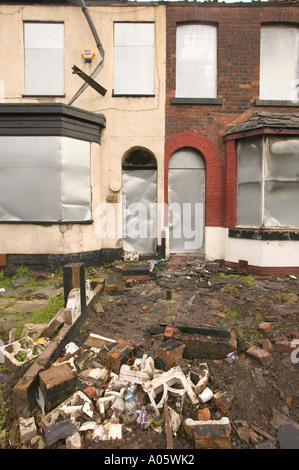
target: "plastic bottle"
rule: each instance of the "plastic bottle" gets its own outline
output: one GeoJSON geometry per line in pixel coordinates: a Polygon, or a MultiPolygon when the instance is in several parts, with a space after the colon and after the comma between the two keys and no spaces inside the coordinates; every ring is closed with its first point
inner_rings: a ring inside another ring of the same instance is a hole
{"type": "Polygon", "coordinates": [[[130,387],[129,387],[125,396],[124,400],[125,414],[129,422],[133,422],[135,420],[137,412],[136,405],[136,401],[134,396],[130,387]]]}

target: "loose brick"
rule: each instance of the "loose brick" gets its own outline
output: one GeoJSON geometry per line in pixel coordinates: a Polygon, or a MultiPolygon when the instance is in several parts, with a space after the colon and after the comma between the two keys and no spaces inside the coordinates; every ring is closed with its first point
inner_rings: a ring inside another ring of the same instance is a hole
{"type": "Polygon", "coordinates": [[[45,408],[47,412],[51,410],[57,406],[62,402],[69,396],[75,392],[76,386],[76,373],[72,370],[68,364],[62,364],[43,371],[39,375],[39,380],[40,388],[45,400],[45,408]]]}
{"type": "Polygon", "coordinates": [[[230,410],[232,404],[234,399],[234,396],[227,392],[221,393],[219,392],[214,395],[216,405],[223,413],[227,415],[230,410]]]}
{"type": "Polygon", "coordinates": [[[275,350],[283,352],[284,351],[291,351],[297,347],[297,346],[292,345],[292,341],[284,340],[280,341],[276,341],[274,346],[275,350]]]}
{"type": "Polygon", "coordinates": [[[199,421],[195,421],[191,419],[185,420],[184,426],[188,434],[194,438],[195,449],[231,449],[230,433],[231,431],[229,419],[225,417],[220,420],[199,421]]]}
{"type": "Polygon", "coordinates": [[[185,346],[184,344],[179,341],[175,340],[169,340],[159,345],[156,349],[156,355],[161,358],[165,360],[165,370],[168,370],[174,366],[182,357],[185,346]]]}
{"type": "Polygon", "coordinates": [[[271,323],[267,322],[261,322],[263,323],[259,324],[257,328],[259,332],[263,333],[261,334],[266,334],[270,332],[271,330],[271,323]]]}
{"type": "Polygon", "coordinates": [[[209,408],[206,407],[206,408],[199,409],[197,415],[199,421],[209,421],[211,417],[209,408]]]}
{"type": "Polygon", "coordinates": [[[132,342],[127,342],[121,339],[107,347],[107,349],[102,351],[101,359],[102,363],[106,368],[111,370],[117,374],[119,374],[121,365],[125,364],[129,365],[133,363],[136,357],[137,351],[137,346],[132,342]]]}
{"type": "Polygon", "coordinates": [[[35,417],[31,417],[27,419],[25,418],[20,417],[19,420],[19,425],[20,441],[22,444],[33,438],[37,435],[37,430],[34,418],[35,417]]]}
{"type": "Polygon", "coordinates": [[[266,351],[258,347],[254,346],[253,346],[246,350],[246,353],[250,358],[255,359],[261,363],[263,364],[268,363],[270,362],[272,358],[270,354],[266,351]]]}

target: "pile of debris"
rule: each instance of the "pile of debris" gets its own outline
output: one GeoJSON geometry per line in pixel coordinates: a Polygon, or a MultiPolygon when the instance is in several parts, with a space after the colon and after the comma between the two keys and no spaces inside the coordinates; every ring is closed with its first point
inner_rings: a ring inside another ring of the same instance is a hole
{"type": "Polygon", "coordinates": [[[139,426],[144,429],[151,427],[158,432],[165,430],[168,449],[175,448],[175,437],[181,425],[193,441],[195,448],[230,448],[230,423],[227,417],[212,421],[204,404],[214,398],[219,400],[208,387],[209,371],[207,364],[203,362],[194,370],[180,367],[184,344],[170,345],[174,340],[167,340],[162,346],[163,353],[167,354],[167,360],[163,360],[161,352],[156,358],[144,353],[135,344],[121,340],[114,340],[91,333],[81,347],[73,342],[67,343],[62,355],[48,368],[38,374],[38,393],[36,399],[40,409],[39,413],[32,413],[29,418],[19,417],[20,443],[38,448],[50,447],[60,441],[65,448],[76,449],[84,447],[85,440],[95,443],[109,440],[122,439],[123,429],[129,430],[133,426],[139,426]],[[134,407],[133,414],[126,409],[126,396],[129,388],[134,397],[134,407]],[[191,406],[198,413],[199,421],[187,416],[186,411],[191,406]],[[171,346],[166,351],[164,345],[171,346]]]}

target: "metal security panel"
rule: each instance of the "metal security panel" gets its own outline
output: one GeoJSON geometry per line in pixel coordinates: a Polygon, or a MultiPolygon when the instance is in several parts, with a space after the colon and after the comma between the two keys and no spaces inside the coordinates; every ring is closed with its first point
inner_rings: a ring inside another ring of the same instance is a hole
{"type": "Polygon", "coordinates": [[[157,206],[156,201],[157,185],[156,181],[158,172],[154,169],[138,169],[136,170],[127,170],[123,171],[123,247],[125,251],[137,251],[140,253],[154,253],[156,250],[157,224],[157,206]]]}
{"type": "Polygon", "coordinates": [[[202,252],[204,248],[204,208],[205,186],[205,176],[204,163],[200,155],[193,151],[189,150],[183,150],[175,153],[171,158],[169,168],[169,204],[168,208],[169,220],[169,249],[171,253],[195,253],[202,252]]]}

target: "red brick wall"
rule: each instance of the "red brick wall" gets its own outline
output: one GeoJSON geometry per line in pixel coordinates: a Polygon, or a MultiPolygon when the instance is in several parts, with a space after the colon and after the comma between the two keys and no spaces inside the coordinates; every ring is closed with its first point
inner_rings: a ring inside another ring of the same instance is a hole
{"type": "Polygon", "coordinates": [[[167,202],[168,164],[171,153],[181,147],[190,146],[200,151],[206,162],[206,213],[205,218],[207,226],[222,226],[231,227],[235,225],[236,199],[236,159],[234,142],[227,142],[224,148],[223,137],[228,127],[238,122],[258,109],[264,111],[289,112],[293,110],[298,112],[298,108],[267,108],[255,106],[255,100],[259,98],[259,62],[261,25],[265,23],[282,23],[299,24],[299,4],[261,3],[255,2],[236,6],[229,4],[199,3],[178,5],[167,4],[166,12],[167,16],[166,91],[166,124],[165,133],[166,137],[165,158],[165,198],[167,202]],[[175,97],[176,39],[176,27],[178,22],[199,22],[216,24],[218,28],[218,97],[224,101],[219,105],[170,104],[170,100],[175,97]]]}

